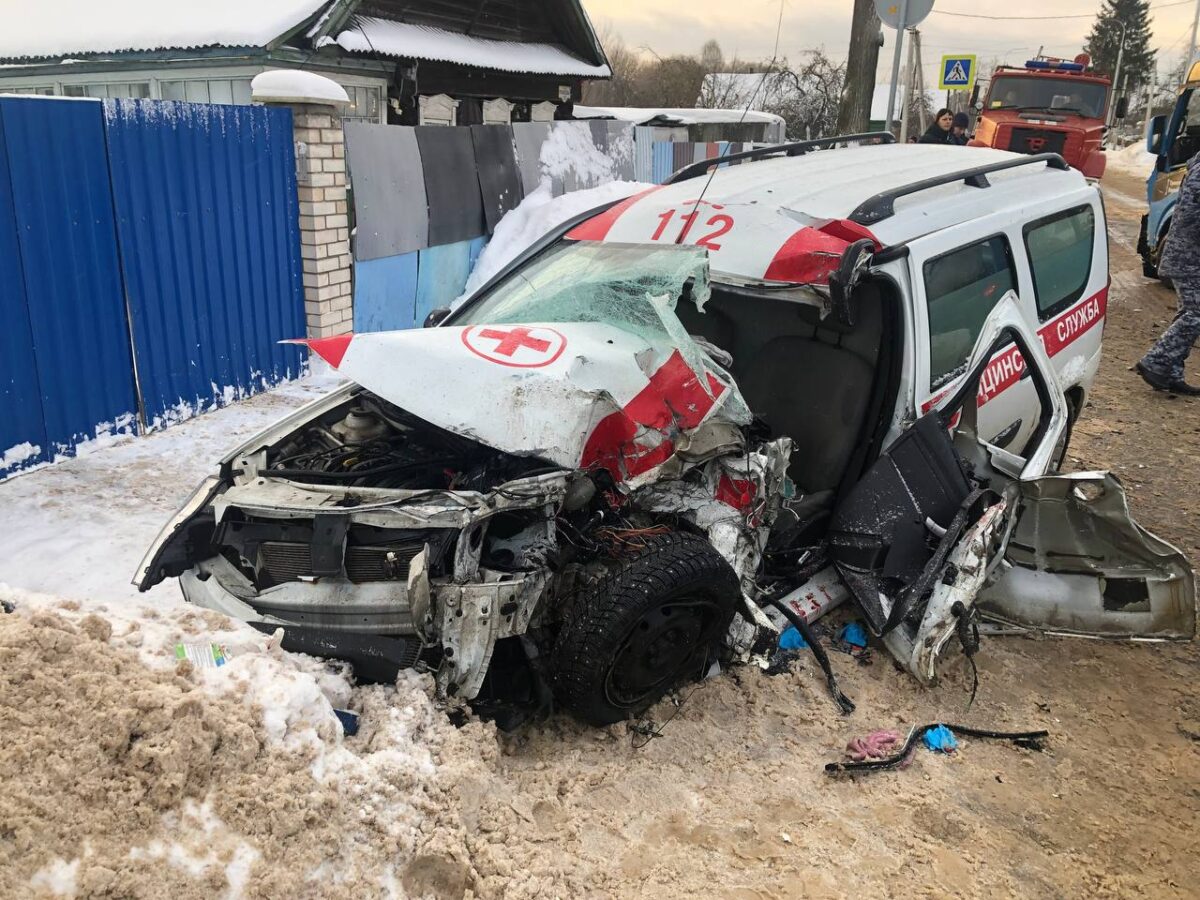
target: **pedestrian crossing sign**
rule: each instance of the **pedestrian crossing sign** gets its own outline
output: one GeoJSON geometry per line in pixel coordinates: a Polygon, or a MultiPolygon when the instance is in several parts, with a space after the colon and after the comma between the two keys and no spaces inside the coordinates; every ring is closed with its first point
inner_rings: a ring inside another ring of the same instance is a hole
{"type": "Polygon", "coordinates": [[[975,55],[948,55],[942,57],[940,71],[939,90],[971,90],[974,85],[976,78],[977,61],[975,55]]]}

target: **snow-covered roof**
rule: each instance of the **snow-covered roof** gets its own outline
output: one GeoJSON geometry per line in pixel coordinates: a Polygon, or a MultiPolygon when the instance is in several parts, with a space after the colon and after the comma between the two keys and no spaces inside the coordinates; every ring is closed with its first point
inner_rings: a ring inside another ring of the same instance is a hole
{"type": "MultiPolygon", "coordinates": [[[[886,120],[890,87],[890,83],[877,84],[873,92],[870,116],[871,120],[886,120]]],[[[925,94],[930,104],[935,110],[943,106],[945,101],[945,95],[942,91],[926,89],[925,94]]],[[[895,119],[899,121],[907,89],[902,85],[898,87],[897,95],[896,108],[894,112],[895,119]]]]}
{"type": "Polygon", "coordinates": [[[739,109],[653,108],[582,106],[577,104],[573,107],[576,119],[613,119],[638,125],[658,124],[669,125],[686,125],[710,123],[723,124],[749,123],[760,124],[784,124],[784,119],[777,115],[759,111],[739,109]]]}
{"type": "Polygon", "coordinates": [[[10,9],[0,32],[0,59],[28,59],[87,54],[209,47],[253,47],[265,45],[321,9],[330,0],[206,0],[202,3],[179,2],[150,4],[147,0],[48,0],[44,2],[20,3],[18,9],[10,9]]]}
{"type": "Polygon", "coordinates": [[[562,46],[546,43],[524,43],[485,39],[423,25],[398,22],[368,17],[357,18],[353,26],[342,31],[334,38],[322,38],[322,45],[335,43],[346,51],[382,54],[387,56],[422,59],[468,65],[510,72],[593,77],[608,77],[612,73],[607,65],[593,65],[579,58],[562,46]]]}

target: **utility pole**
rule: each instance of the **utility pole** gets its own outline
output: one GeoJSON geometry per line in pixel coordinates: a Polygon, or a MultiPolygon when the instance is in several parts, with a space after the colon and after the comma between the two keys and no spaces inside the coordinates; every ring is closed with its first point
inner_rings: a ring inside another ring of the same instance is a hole
{"type": "Polygon", "coordinates": [[[868,130],[877,72],[879,52],[882,41],[881,24],[875,9],[874,0],[854,0],[853,17],[845,79],[835,134],[863,133],[868,130]]]}
{"type": "Polygon", "coordinates": [[[1196,10],[1193,22],[1189,47],[1189,53],[1184,77],[1186,82],[1187,75],[1196,53],[1197,37],[1197,28],[1200,23],[1200,0],[1197,0],[1196,10]]]}
{"type": "Polygon", "coordinates": [[[901,123],[899,139],[901,144],[907,143],[912,105],[912,90],[915,78],[915,52],[916,44],[915,31],[910,37],[903,91],[900,95],[900,101],[902,105],[901,116],[901,123]]]}
{"type": "MultiPolygon", "coordinates": [[[[1119,46],[1118,55],[1113,81],[1113,87],[1116,92],[1120,87],[1120,81],[1127,26],[1122,26],[1122,32],[1119,46]]],[[[1115,93],[1110,102],[1109,107],[1108,114],[1106,118],[1106,126],[1111,127],[1113,121],[1116,104],[1116,97],[1115,93]]]]}
{"type": "Polygon", "coordinates": [[[904,31],[908,24],[908,12],[909,0],[900,0],[898,26],[896,30],[896,45],[894,49],[894,53],[887,113],[886,131],[891,129],[894,116],[900,69],[901,57],[904,39],[904,31]]]}
{"type": "Polygon", "coordinates": [[[912,32],[912,42],[915,49],[915,56],[916,96],[919,100],[919,124],[921,133],[924,133],[930,123],[927,122],[925,113],[926,109],[925,103],[926,93],[924,83],[924,65],[923,61],[920,31],[914,28],[912,32]]]}

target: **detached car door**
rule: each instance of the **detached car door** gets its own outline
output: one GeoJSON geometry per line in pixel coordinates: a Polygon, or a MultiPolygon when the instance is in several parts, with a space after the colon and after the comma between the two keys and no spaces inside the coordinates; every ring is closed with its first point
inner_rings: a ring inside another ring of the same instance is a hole
{"type": "Polygon", "coordinates": [[[1017,296],[1010,291],[998,302],[984,324],[970,358],[967,375],[947,397],[899,437],[837,505],[829,534],[830,556],[861,607],[868,625],[902,666],[924,684],[935,681],[938,658],[957,633],[963,636],[976,615],[976,603],[986,595],[988,613],[1028,626],[1053,623],[1058,631],[1073,630],[1062,623],[1093,627],[1103,621],[1109,633],[1131,633],[1153,621],[1156,636],[1189,637],[1195,626],[1193,577],[1182,554],[1132,523],[1116,480],[1107,475],[1045,477],[1068,417],[1062,391],[1041,341],[1022,314],[1017,296]],[[981,440],[978,429],[979,382],[996,352],[1012,342],[1025,358],[1039,403],[1039,416],[1025,445],[1007,450],[981,440]],[[1101,484],[1104,490],[1067,491],[1068,484],[1101,484]],[[1142,619],[1116,617],[1122,600],[1131,615],[1137,610],[1142,619]],[[1122,573],[1117,586],[1107,586],[1118,567],[1122,573]],[[1036,580],[1040,603],[1026,590],[1036,580]],[[1141,553],[1131,545],[1131,535],[1139,536],[1141,553]],[[1124,565],[1136,556],[1137,568],[1124,565]]]}

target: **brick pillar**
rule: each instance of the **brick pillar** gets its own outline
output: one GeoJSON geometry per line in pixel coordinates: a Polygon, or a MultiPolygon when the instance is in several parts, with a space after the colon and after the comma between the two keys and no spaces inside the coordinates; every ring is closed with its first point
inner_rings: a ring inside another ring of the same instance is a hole
{"type": "Polygon", "coordinates": [[[336,83],[312,73],[286,73],[277,70],[259,75],[253,82],[254,100],[291,108],[293,114],[305,307],[308,336],[323,337],[351,332],[353,323],[352,286],[352,262],[350,250],[345,147],[340,111],[349,99],[336,83]],[[295,75],[303,79],[297,90],[295,75]]]}
{"type": "Polygon", "coordinates": [[[306,104],[293,106],[296,147],[306,145],[305,159],[298,158],[299,219],[301,234],[306,317],[310,336],[319,337],[345,333],[352,330],[353,319],[350,248],[344,135],[340,117],[335,107],[306,104]]]}

